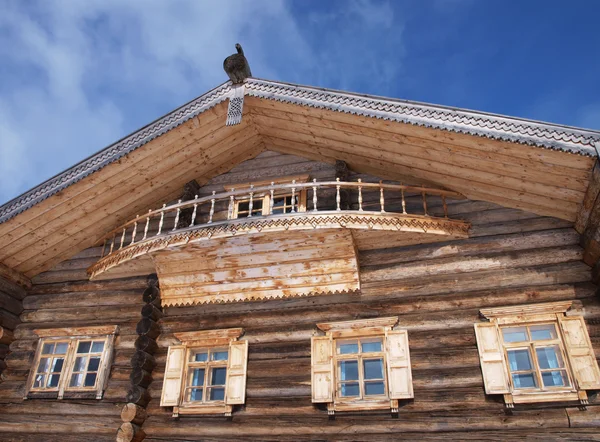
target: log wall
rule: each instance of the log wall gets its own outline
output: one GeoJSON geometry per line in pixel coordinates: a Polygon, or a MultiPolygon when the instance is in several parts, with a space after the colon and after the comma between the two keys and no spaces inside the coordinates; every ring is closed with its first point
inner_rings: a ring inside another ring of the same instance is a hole
{"type": "MultiPolygon", "coordinates": [[[[452,439],[457,440],[599,440],[600,408],[594,396],[587,410],[549,404],[518,407],[512,416],[505,415],[501,398],[485,396],[473,328],[480,308],[571,299],[581,303],[596,352],[600,356],[600,304],[575,231],[572,223],[478,201],[462,200],[449,205],[450,216],[472,222],[471,238],[465,240],[390,248],[382,240],[380,248],[358,252],[362,293],[246,303],[220,304],[164,309],[152,383],[147,388],[152,398],[147,407],[148,417],[142,425],[148,440],[351,440],[355,441],[452,439]],[[327,411],[312,405],[310,395],[310,339],[318,322],[347,320],[398,315],[400,326],[408,328],[414,383],[415,400],[402,406],[397,419],[384,412],[338,414],[333,422],[328,420],[327,411]],[[246,405],[235,410],[231,421],[223,417],[171,417],[171,410],[158,406],[168,344],[175,343],[174,332],[243,326],[249,347],[246,405]]],[[[100,251],[92,247],[35,278],[14,333],[0,390],[0,440],[43,440],[47,441],[114,440],[121,423],[120,415],[130,384],[131,363],[146,277],[89,282],[84,270],[99,257],[100,251]],[[23,400],[26,380],[36,345],[34,329],[60,325],[118,324],[120,329],[108,386],[103,400],[23,400]]],[[[334,166],[267,152],[210,181],[202,190],[204,195],[233,182],[308,172],[319,179],[331,178],[334,166]]]]}

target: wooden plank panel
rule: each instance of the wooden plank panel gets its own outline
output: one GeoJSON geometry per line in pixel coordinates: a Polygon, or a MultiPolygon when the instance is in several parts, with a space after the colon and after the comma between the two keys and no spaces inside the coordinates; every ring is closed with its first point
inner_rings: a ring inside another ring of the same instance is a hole
{"type": "MultiPolygon", "coordinates": [[[[159,161],[145,170],[141,170],[125,182],[115,187],[104,188],[102,193],[96,199],[93,206],[85,208],[89,211],[85,217],[79,217],[74,213],[65,213],[53,220],[48,222],[8,249],[13,250],[18,247],[22,249],[33,243],[36,247],[28,247],[28,256],[32,256],[37,248],[45,248],[54,244],[49,237],[55,236],[62,238],[74,235],[82,225],[88,225],[111,215],[120,207],[119,202],[129,203],[153,191],[155,201],[160,199],[160,195],[165,193],[165,184],[176,181],[178,187],[183,187],[181,176],[187,172],[189,168],[203,164],[210,164],[217,158],[224,159],[220,154],[224,147],[241,143],[252,137],[254,133],[240,129],[232,134],[225,136],[226,132],[220,132],[224,135],[220,141],[213,145],[206,146],[206,150],[201,150],[201,145],[187,147],[187,153],[184,158],[172,156],[170,161],[159,161]],[[123,189],[136,188],[136,192],[124,192],[123,189]]],[[[13,252],[11,257],[6,250],[1,256],[6,264],[15,267],[25,259],[20,258],[22,254],[13,252]]],[[[121,214],[114,217],[117,222],[126,218],[128,214],[121,214]]]]}
{"type": "Polygon", "coordinates": [[[25,227],[32,230],[43,224],[46,220],[51,218],[50,211],[65,203],[70,205],[60,209],[59,213],[65,213],[83,202],[93,198],[94,192],[91,197],[86,192],[96,186],[104,186],[107,182],[116,180],[121,181],[130,177],[132,172],[148,162],[161,157],[161,152],[170,153],[175,146],[181,148],[191,143],[199,140],[198,135],[191,137],[192,132],[197,132],[199,126],[203,128],[203,133],[201,137],[208,136],[217,129],[222,128],[227,105],[221,104],[174,129],[151,141],[142,149],[138,149],[120,159],[118,163],[106,167],[83,179],[75,185],[71,186],[43,201],[12,219],[0,225],[0,238],[19,227],[25,227]],[[27,224],[35,219],[37,224],[27,224]]]}
{"type": "MultiPolygon", "coordinates": [[[[322,152],[324,148],[313,144],[300,143],[290,140],[283,140],[269,136],[266,142],[268,148],[283,152],[306,156],[313,159],[323,161],[332,161],[337,158],[347,162],[353,169],[362,171],[388,179],[397,180],[404,176],[413,176],[439,187],[441,175],[420,169],[417,174],[412,168],[396,164],[392,164],[388,161],[374,160],[364,157],[357,161],[356,157],[352,154],[327,148],[327,157],[322,152]]],[[[575,221],[577,205],[570,203],[565,203],[560,206],[552,205],[552,200],[533,197],[529,195],[513,193],[509,195],[495,186],[479,183],[476,189],[472,188],[472,181],[448,177],[444,177],[443,184],[459,192],[471,199],[489,201],[509,207],[524,209],[540,215],[552,216],[571,221],[575,221]],[[545,204],[540,205],[540,201],[545,204]]]]}
{"type": "Polygon", "coordinates": [[[270,298],[353,290],[359,287],[356,254],[351,232],[344,230],[319,230],[315,231],[288,231],[281,234],[254,234],[236,238],[230,243],[224,240],[208,241],[190,248],[160,253],[153,256],[161,283],[163,305],[230,300],[270,298]],[[275,247],[291,251],[298,242],[305,242],[301,259],[293,254],[281,253],[272,258],[271,253],[275,247]],[[226,257],[229,268],[221,261],[219,269],[207,270],[202,261],[214,259],[219,261],[226,257]],[[253,264],[248,260],[242,261],[240,268],[236,258],[245,252],[250,257],[264,257],[253,264]],[[325,255],[322,249],[324,244],[330,244],[325,255]]]}
{"type": "Polygon", "coordinates": [[[545,186],[556,191],[557,197],[563,196],[568,201],[571,197],[578,201],[582,198],[589,181],[583,177],[576,180],[571,177],[552,174],[553,169],[548,166],[544,172],[526,169],[513,164],[504,164],[498,161],[479,159],[475,160],[469,156],[459,155],[427,146],[416,146],[395,140],[387,139],[375,131],[366,134],[362,131],[347,127],[343,128],[329,127],[318,123],[323,120],[311,119],[305,122],[295,120],[289,113],[287,118],[278,112],[279,118],[272,115],[267,117],[259,116],[253,116],[254,121],[262,128],[276,128],[282,130],[321,137],[326,139],[343,143],[351,142],[356,145],[377,149],[421,161],[430,161],[452,166],[447,172],[455,172],[455,168],[459,170],[482,171],[494,174],[496,182],[515,185],[522,181],[529,184],[529,191],[542,191],[545,186]]]}
{"type": "Polygon", "coordinates": [[[252,110],[256,108],[266,108],[296,114],[368,127],[378,130],[401,134],[447,144],[467,147],[481,151],[495,154],[498,153],[528,160],[581,170],[590,171],[595,159],[573,154],[503,141],[494,140],[480,137],[395,122],[311,107],[302,106],[271,100],[266,100],[254,97],[247,97],[246,105],[252,110]]]}
{"type": "MultiPolygon", "coordinates": [[[[11,258],[27,264],[19,264],[16,268],[20,269],[26,274],[31,276],[51,267],[53,262],[57,262],[94,243],[99,232],[106,232],[115,225],[127,218],[123,213],[142,213],[155,201],[157,196],[152,187],[148,188],[133,202],[124,196],[117,198],[127,205],[127,212],[122,211],[117,214],[117,219],[107,216],[117,211],[116,200],[101,211],[106,216],[93,225],[89,226],[64,240],[58,239],[53,239],[54,244],[61,244],[61,249],[48,248],[36,255],[32,253],[31,248],[17,257],[11,258]],[[32,258],[24,262],[25,257],[32,258]]],[[[255,155],[263,149],[258,137],[252,136],[227,151],[221,155],[231,158],[232,154],[237,153],[238,157],[234,157],[234,161],[242,160],[255,155]]],[[[188,181],[208,171],[201,166],[196,166],[193,170],[188,170],[177,178],[181,181],[173,182],[168,177],[163,178],[168,181],[163,189],[172,190],[175,195],[180,195],[183,184],[188,181]]]]}
{"type": "Polygon", "coordinates": [[[497,187],[499,192],[509,197],[518,198],[518,192],[523,194],[523,200],[533,202],[542,205],[544,198],[558,200],[577,205],[583,200],[584,192],[538,183],[521,178],[506,177],[492,171],[484,169],[478,170],[456,165],[450,165],[445,162],[445,157],[440,157],[436,160],[419,158],[407,155],[403,150],[397,148],[395,152],[391,149],[386,150],[380,141],[355,135],[346,135],[330,130],[317,130],[311,127],[304,128],[296,124],[290,124],[290,128],[283,128],[277,125],[272,126],[260,125],[260,132],[272,138],[304,143],[320,147],[319,152],[326,152],[330,149],[354,154],[357,162],[363,156],[412,168],[414,176],[428,177],[423,172],[436,174],[440,184],[446,183],[451,186],[446,177],[466,180],[470,182],[471,187],[479,188],[482,184],[492,187],[497,187]],[[525,199],[525,194],[535,195],[529,199],[525,199]]]}

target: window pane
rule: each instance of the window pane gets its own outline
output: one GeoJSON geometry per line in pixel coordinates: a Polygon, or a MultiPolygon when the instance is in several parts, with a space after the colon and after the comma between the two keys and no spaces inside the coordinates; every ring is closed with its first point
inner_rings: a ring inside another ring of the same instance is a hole
{"type": "Polygon", "coordinates": [[[365,379],[383,379],[383,359],[370,359],[363,361],[363,365],[364,375],[365,379]]]}
{"type": "Polygon", "coordinates": [[[249,202],[240,202],[238,205],[238,212],[247,212],[249,209],[249,202]]]}
{"type": "Polygon", "coordinates": [[[202,401],[202,399],[203,389],[192,389],[191,392],[190,397],[190,401],[202,401]]]}
{"type": "Polygon", "coordinates": [[[92,343],[92,353],[99,353],[103,351],[104,347],[104,341],[97,341],[92,343]]]}
{"type": "MultiPolygon", "coordinates": [[[[274,209],[277,208],[284,206],[286,199],[285,197],[275,197],[273,200],[273,205],[274,209]]],[[[291,196],[288,201],[291,203],[291,196]]]]}
{"type": "Polygon", "coordinates": [[[53,374],[48,377],[48,382],[47,387],[52,388],[57,387],[59,382],[60,376],[60,374],[53,374]]]}
{"type": "Polygon", "coordinates": [[[211,360],[214,361],[219,361],[223,360],[224,361],[228,359],[228,351],[219,351],[215,352],[212,352],[211,355],[211,360]]]}
{"type": "Polygon", "coordinates": [[[211,388],[210,393],[210,400],[224,400],[224,388],[211,388]]]}
{"type": "Polygon", "coordinates": [[[555,326],[552,324],[548,324],[544,325],[531,326],[530,328],[531,340],[542,340],[555,339],[557,338],[555,326]]]}
{"type": "Polygon", "coordinates": [[[564,366],[558,347],[559,346],[552,346],[546,347],[536,348],[536,351],[540,368],[543,369],[559,368],[563,368],[564,366]]]}
{"type": "Polygon", "coordinates": [[[53,372],[58,373],[62,371],[64,359],[62,358],[55,358],[53,361],[52,367],[51,370],[53,372]]]}
{"type": "Polygon", "coordinates": [[[512,374],[513,381],[515,388],[533,388],[537,387],[536,381],[532,372],[527,374],[512,374]]]}
{"type": "Polygon", "coordinates": [[[44,386],[45,380],[45,376],[40,374],[35,377],[35,380],[33,386],[35,388],[40,388],[44,386]]]}
{"type": "Polygon", "coordinates": [[[73,374],[71,378],[70,385],[70,387],[78,387],[82,386],[83,380],[84,375],[81,373],[79,374],[73,374]]]}
{"type": "Polygon", "coordinates": [[[91,346],[91,342],[87,341],[89,342],[80,342],[78,346],[77,353],[89,353],[91,346]]]}
{"type": "Polygon", "coordinates": [[[342,397],[354,397],[359,396],[359,384],[357,383],[349,383],[347,384],[342,384],[341,386],[340,393],[342,397]]]}
{"type": "Polygon", "coordinates": [[[192,361],[199,362],[206,362],[208,359],[208,353],[204,352],[200,352],[192,355],[192,361]]]}
{"type": "Polygon", "coordinates": [[[49,358],[41,358],[38,367],[37,372],[40,373],[44,373],[48,371],[49,365],[49,358]]]}
{"type": "Polygon", "coordinates": [[[195,368],[197,369],[193,369],[191,380],[191,386],[203,386],[204,384],[205,370],[204,368],[195,368]]]}
{"type": "Polygon", "coordinates": [[[372,352],[380,352],[382,349],[382,344],[381,340],[376,340],[378,341],[361,341],[362,351],[363,353],[372,352]]]}
{"type": "Polygon", "coordinates": [[[566,374],[564,371],[552,371],[548,372],[542,372],[542,378],[544,386],[549,387],[557,387],[564,386],[568,385],[566,374]]]}
{"type": "Polygon", "coordinates": [[[68,346],[68,343],[64,342],[62,343],[57,343],[55,348],[54,350],[54,354],[65,354],[67,350],[68,346]]]}
{"type": "Polygon", "coordinates": [[[212,371],[211,381],[211,385],[224,385],[226,380],[226,373],[227,369],[223,367],[219,368],[213,368],[212,371]]]}
{"type": "Polygon", "coordinates": [[[353,360],[351,361],[339,361],[340,371],[340,378],[342,381],[353,380],[359,380],[358,369],[358,361],[353,360]]]}
{"type": "Polygon", "coordinates": [[[527,341],[528,339],[526,327],[511,327],[507,328],[503,328],[502,330],[504,341],[509,343],[514,342],[518,342],[527,341]]]}
{"type": "Polygon", "coordinates": [[[55,344],[53,343],[47,343],[43,345],[42,353],[45,354],[53,354],[55,344]]]}
{"type": "Polygon", "coordinates": [[[98,371],[100,360],[100,358],[98,357],[92,357],[89,362],[88,369],[88,371],[98,371]]]}
{"type": "Polygon", "coordinates": [[[384,395],[385,391],[383,382],[367,382],[369,383],[365,383],[365,395],[384,395]]]}
{"type": "Polygon", "coordinates": [[[87,387],[92,387],[95,385],[97,373],[88,373],[85,378],[84,386],[87,387]]]}
{"type": "Polygon", "coordinates": [[[532,367],[531,362],[529,351],[528,349],[520,349],[518,350],[509,350],[508,353],[509,362],[511,371],[520,371],[531,370],[532,367]]]}
{"type": "Polygon", "coordinates": [[[338,354],[357,354],[358,352],[358,343],[356,342],[353,342],[349,343],[342,343],[338,344],[338,354]]]}
{"type": "Polygon", "coordinates": [[[74,367],[73,371],[78,372],[86,371],[85,370],[86,363],[87,361],[87,357],[77,357],[75,361],[74,367]]]}

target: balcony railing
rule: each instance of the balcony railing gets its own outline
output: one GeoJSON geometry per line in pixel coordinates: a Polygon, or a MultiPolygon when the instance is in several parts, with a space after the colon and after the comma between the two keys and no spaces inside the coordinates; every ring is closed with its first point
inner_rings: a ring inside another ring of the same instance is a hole
{"type": "MultiPolygon", "coordinates": [[[[370,215],[374,217],[391,216],[425,220],[437,220],[466,235],[468,224],[461,221],[448,219],[448,208],[446,199],[465,199],[462,195],[455,192],[430,188],[391,184],[363,182],[359,179],[355,182],[329,181],[319,182],[315,179],[311,182],[272,183],[266,186],[251,186],[218,194],[213,191],[211,195],[186,201],[180,200],[174,204],[150,211],[143,216],[138,216],[106,234],[96,244],[102,246],[101,258],[97,265],[116,254],[138,245],[187,231],[232,224],[237,225],[272,218],[350,214],[358,216],[370,215]],[[282,195],[291,196],[291,206],[287,206],[284,213],[275,213],[274,200],[282,195]],[[441,198],[441,214],[438,201],[436,210],[441,216],[431,216],[428,207],[428,196],[441,198]],[[248,206],[243,215],[236,217],[236,204],[242,201],[248,206]],[[269,202],[257,216],[254,206],[259,200],[269,202]],[[306,190],[306,204],[300,207],[300,194],[306,190]]],[[[99,268],[95,265],[90,268],[90,273],[98,273],[99,268]]]]}

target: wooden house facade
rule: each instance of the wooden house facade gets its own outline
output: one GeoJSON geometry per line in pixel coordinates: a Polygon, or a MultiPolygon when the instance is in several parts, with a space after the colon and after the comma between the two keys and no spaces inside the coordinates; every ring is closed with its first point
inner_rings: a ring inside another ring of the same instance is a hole
{"type": "Polygon", "coordinates": [[[600,250],[600,199],[599,132],[477,112],[248,78],[241,85],[227,82],[0,207],[0,441],[317,440],[600,440],[600,369],[600,300],[597,293],[600,250]]]}

